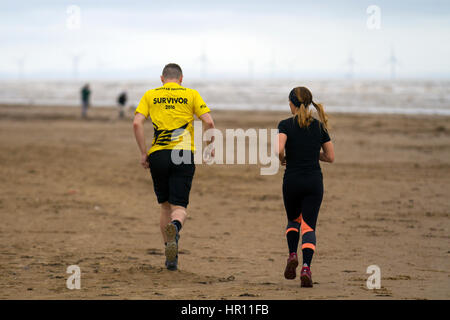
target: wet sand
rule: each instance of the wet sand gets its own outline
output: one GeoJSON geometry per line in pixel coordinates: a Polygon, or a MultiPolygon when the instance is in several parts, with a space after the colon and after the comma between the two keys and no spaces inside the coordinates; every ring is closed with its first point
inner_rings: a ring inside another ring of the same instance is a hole
{"type": "MultiPolygon", "coordinates": [[[[181,234],[179,271],[171,272],[164,269],[164,251],[159,229],[159,209],[153,192],[151,176],[139,166],[139,155],[132,131],[130,112],[127,120],[117,121],[117,109],[91,108],[89,121],[79,119],[80,109],[67,107],[4,106],[0,107],[0,269],[0,299],[450,299],[450,252],[449,229],[450,200],[450,121],[449,117],[331,114],[331,132],[336,150],[336,162],[323,165],[325,193],[317,228],[317,249],[312,266],[314,288],[300,288],[299,280],[284,280],[283,275],[287,252],[284,234],[286,219],[281,195],[282,167],[276,175],[260,176],[259,165],[198,165],[192,189],[188,220],[181,234]],[[68,290],[66,286],[68,265],[78,265],[81,269],[81,290],[68,290]],[[368,265],[378,265],[381,269],[381,289],[369,290],[366,286],[368,265]]],[[[290,115],[284,112],[213,111],[218,128],[275,128],[280,120],[290,115]]],[[[152,136],[152,126],[147,124],[148,143],[152,136]]]]}

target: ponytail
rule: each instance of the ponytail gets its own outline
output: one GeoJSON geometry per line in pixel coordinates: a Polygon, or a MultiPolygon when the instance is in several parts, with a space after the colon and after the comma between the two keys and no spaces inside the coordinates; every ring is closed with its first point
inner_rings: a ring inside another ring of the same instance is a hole
{"type": "Polygon", "coordinates": [[[317,111],[320,120],[320,124],[324,127],[325,131],[328,131],[328,116],[325,112],[322,104],[316,104],[313,100],[311,92],[305,87],[297,87],[292,89],[289,95],[289,100],[296,108],[295,115],[297,118],[298,123],[301,128],[307,128],[313,120],[312,113],[310,109],[308,108],[310,104],[314,104],[313,105],[317,111]]]}
{"type": "Polygon", "coordinates": [[[313,100],[312,103],[314,107],[315,107],[319,116],[321,123],[326,131],[328,131],[328,116],[325,112],[322,104],[318,103],[317,105],[313,100]]]}
{"type": "Polygon", "coordinates": [[[311,111],[305,107],[305,106],[302,102],[299,108],[297,108],[296,113],[298,123],[301,128],[308,127],[310,123],[311,123],[313,119],[311,111]]]}

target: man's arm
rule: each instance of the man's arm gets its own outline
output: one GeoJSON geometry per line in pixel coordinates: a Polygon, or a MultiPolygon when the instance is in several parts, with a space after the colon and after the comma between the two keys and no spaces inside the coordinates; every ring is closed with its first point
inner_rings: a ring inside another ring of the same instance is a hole
{"type": "Polygon", "coordinates": [[[200,118],[205,126],[206,127],[205,130],[211,129],[215,128],[214,122],[212,117],[210,113],[208,112],[200,116],[200,118]]]}
{"type": "Polygon", "coordinates": [[[144,128],[144,122],[146,119],[144,115],[140,113],[136,113],[133,123],[133,128],[136,140],[137,143],[141,154],[141,158],[140,162],[142,166],[146,169],[150,167],[147,161],[147,148],[145,139],[144,128]]]}
{"type": "MultiPolygon", "coordinates": [[[[204,131],[208,130],[209,129],[214,129],[215,127],[214,121],[210,113],[208,112],[206,113],[205,113],[199,117],[202,120],[203,124],[205,127],[204,131]]],[[[214,142],[215,137],[212,135],[210,141],[207,141],[207,145],[208,145],[214,142]]],[[[215,155],[215,151],[213,148],[211,151],[211,157],[214,157],[215,155]]]]}

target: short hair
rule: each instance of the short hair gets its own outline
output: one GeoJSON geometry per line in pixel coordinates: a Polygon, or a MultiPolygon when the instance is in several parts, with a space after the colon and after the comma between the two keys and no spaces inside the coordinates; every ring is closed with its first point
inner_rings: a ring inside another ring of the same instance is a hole
{"type": "Polygon", "coordinates": [[[168,63],[164,68],[162,74],[163,77],[167,79],[177,79],[181,77],[183,75],[181,67],[177,64],[173,63],[168,63]]]}

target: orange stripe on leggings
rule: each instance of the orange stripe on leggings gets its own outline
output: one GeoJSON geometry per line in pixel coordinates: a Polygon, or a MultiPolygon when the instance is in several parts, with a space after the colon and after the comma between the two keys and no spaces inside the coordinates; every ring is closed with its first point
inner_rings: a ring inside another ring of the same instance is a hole
{"type": "Polygon", "coordinates": [[[302,244],[302,249],[308,248],[314,250],[315,252],[315,245],[311,243],[306,243],[302,244]]]}
{"type": "Polygon", "coordinates": [[[314,231],[302,218],[301,216],[301,233],[302,237],[306,232],[309,232],[314,231]]]}
{"type": "Polygon", "coordinates": [[[299,232],[300,231],[296,228],[289,228],[286,230],[286,234],[291,231],[299,232]]]}

